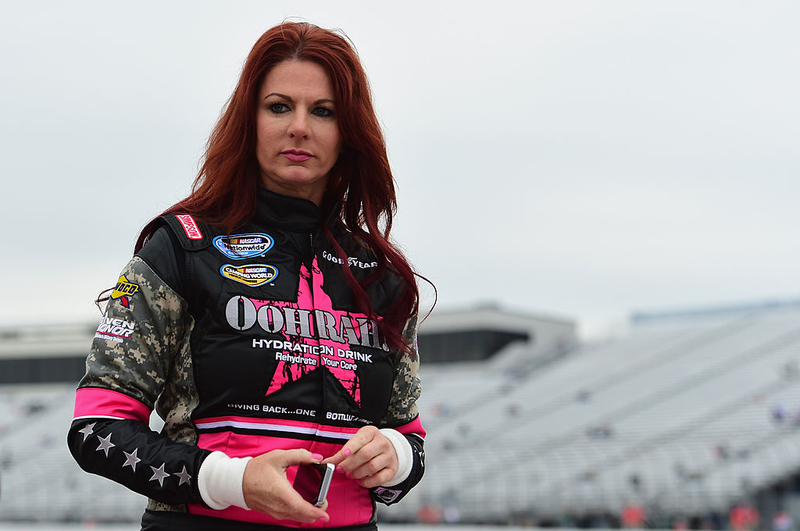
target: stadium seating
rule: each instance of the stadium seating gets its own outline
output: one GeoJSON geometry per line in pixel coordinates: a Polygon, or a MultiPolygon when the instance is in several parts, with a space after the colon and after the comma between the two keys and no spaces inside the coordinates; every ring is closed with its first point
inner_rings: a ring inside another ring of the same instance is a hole
{"type": "Polygon", "coordinates": [[[558,514],[593,510],[619,513],[626,504],[641,503],[655,511],[726,511],[732,503],[800,468],[800,426],[791,417],[776,423],[771,410],[779,404],[793,411],[800,410],[800,380],[794,368],[800,357],[800,313],[787,310],[709,320],[699,319],[635,327],[627,337],[609,344],[582,349],[517,381],[484,373],[484,380],[472,369],[434,367],[431,375],[423,368],[425,391],[420,405],[429,431],[427,454],[430,463],[424,483],[403,503],[384,512],[394,518],[411,518],[415,510],[432,503],[455,506],[462,520],[500,519],[511,513],[558,514]],[[492,400],[469,400],[490,395],[496,391],[492,400]]]}
{"type": "MultiPolygon", "coordinates": [[[[380,510],[382,519],[414,521],[433,505],[450,519],[465,522],[507,521],[510,515],[552,516],[608,511],[618,515],[626,505],[641,504],[649,515],[724,511],[800,469],[800,310],[789,310],[654,322],[633,327],[624,337],[598,345],[584,346],[543,366],[533,368],[525,363],[525,345],[511,343],[490,361],[425,366],[422,352],[423,397],[419,404],[427,435],[428,470],[422,483],[401,504],[380,510]]],[[[0,520],[55,519],[138,520],[147,501],[111,482],[82,472],[69,456],[65,443],[74,394],[71,386],[0,387],[0,475],[2,482],[0,520]]]]}

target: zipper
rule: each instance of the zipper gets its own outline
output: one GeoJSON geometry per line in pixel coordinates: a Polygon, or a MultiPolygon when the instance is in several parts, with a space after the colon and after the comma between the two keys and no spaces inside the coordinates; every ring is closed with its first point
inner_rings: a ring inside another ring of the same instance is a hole
{"type": "Polygon", "coordinates": [[[313,262],[315,257],[314,244],[314,232],[308,232],[310,248],[309,251],[310,251],[309,255],[302,258],[302,261],[307,265],[309,272],[311,271],[313,262]]]}

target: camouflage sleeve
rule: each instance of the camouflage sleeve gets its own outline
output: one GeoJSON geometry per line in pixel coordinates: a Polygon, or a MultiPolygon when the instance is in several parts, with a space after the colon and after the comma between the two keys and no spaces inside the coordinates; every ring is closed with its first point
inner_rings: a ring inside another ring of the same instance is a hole
{"type": "Polygon", "coordinates": [[[175,361],[188,351],[188,342],[192,324],[186,302],[165,283],[148,264],[139,257],[134,257],[127,265],[113,291],[94,338],[86,364],[86,372],[76,393],[75,414],[68,438],[70,450],[78,463],[84,470],[109,478],[153,499],[167,504],[179,504],[202,501],[195,480],[201,464],[209,452],[193,446],[192,441],[153,432],[148,425],[150,414],[157,400],[172,399],[161,394],[175,382],[186,377],[186,368],[175,361]]]}
{"type": "Polygon", "coordinates": [[[419,356],[416,339],[417,331],[417,317],[415,313],[406,323],[402,334],[409,349],[408,353],[398,352],[395,367],[393,386],[387,413],[380,423],[380,428],[387,427],[394,428],[409,423],[418,417],[418,411],[416,403],[421,394],[422,388],[420,379],[418,375],[419,363],[419,356]]]}
{"type": "Polygon", "coordinates": [[[419,357],[416,339],[417,329],[417,316],[415,313],[407,322],[403,331],[403,335],[410,352],[397,354],[393,387],[387,414],[380,422],[380,427],[394,428],[403,435],[411,447],[412,467],[409,476],[400,484],[390,487],[376,487],[371,490],[373,499],[383,504],[390,505],[400,501],[422,478],[425,468],[424,438],[426,433],[420,422],[416,402],[421,393],[422,386],[418,375],[419,357]]]}
{"type": "Polygon", "coordinates": [[[87,371],[78,388],[91,387],[108,388],[128,395],[152,409],[165,384],[173,355],[178,352],[189,331],[190,321],[186,302],[169,287],[138,255],[130,261],[120,277],[113,291],[92,343],[91,350],[87,360],[87,371]]]}

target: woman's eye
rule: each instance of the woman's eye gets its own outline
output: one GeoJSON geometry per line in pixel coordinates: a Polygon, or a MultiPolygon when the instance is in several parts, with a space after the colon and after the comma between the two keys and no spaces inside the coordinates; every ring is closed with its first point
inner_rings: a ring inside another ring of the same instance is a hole
{"type": "Polygon", "coordinates": [[[332,110],[324,107],[317,107],[312,110],[312,114],[313,114],[320,117],[330,117],[334,114],[332,110]]]}
{"type": "Polygon", "coordinates": [[[287,105],[283,103],[279,103],[277,102],[269,105],[268,104],[268,109],[274,113],[278,114],[281,113],[287,112],[289,109],[287,105]]]}

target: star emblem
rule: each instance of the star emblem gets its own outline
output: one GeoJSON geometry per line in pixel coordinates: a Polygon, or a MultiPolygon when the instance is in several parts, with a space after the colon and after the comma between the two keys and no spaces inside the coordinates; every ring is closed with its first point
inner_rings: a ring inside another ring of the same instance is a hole
{"type": "Polygon", "coordinates": [[[115,446],[110,440],[111,436],[111,432],[105,438],[97,437],[101,442],[96,451],[103,450],[107,458],[109,449],[115,446]]]}
{"type": "Polygon", "coordinates": [[[96,424],[96,422],[93,422],[93,423],[86,425],[83,429],[79,430],[79,433],[82,433],[84,437],[83,439],[84,443],[92,433],[93,434],[94,427],[96,424]]]}
{"type": "Polygon", "coordinates": [[[179,473],[174,474],[179,478],[179,486],[185,483],[191,485],[191,481],[190,481],[192,476],[187,472],[185,465],[184,464],[182,471],[179,473]]]}
{"type": "Polygon", "coordinates": [[[124,464],[122,465],[123,469],[126,466],[130,466],[135,473],[136,466],[141,460],[137,455],[138,451],[137,447],[132,453],[130,453],[123,451],[126,458],[124,464]]]}
{"type": "MultiPolygon", "coordinates": [[[[301,282],[298,288],[298,297],[311,296],[330,309],[326,311],[325,326],[330,328],[326,333],[331,341],[320,350],[319,355],[313,355],[307,350],[301,353],[289,352],[294,356],[300,356],[306,358],[316,358],[317,363],[297,363],[281,360],[273,373],[271,382],[265,394],[267,397],[322,366],[338,380],[344,390],[353,400],[357,406],[361,408],[361,373],[355,360],[351,361],[340,358],[343,349],[349,349],[349,345],[360,345],[378,347],[379,338],[375,323],[371,324],[367,315],[332,309],[332,301],[323,288],[324,279],[315,257],[310,273],[305,265],[301,265],[301,282]],[[334,347],[338,348],[339,356],[334,355],[334,347]],[[360,334],[367,334],[363,339],[360,334]]],[[[298,303],[278,303],[281,308],[298,308],[298,303]]],[[[249,299],[259,308],[267,301],[249,299]]],[[[280,332],[287,340],[294,341],[288,334],[280,332]]],[[[368,358],[367,363],[372,363],[368,358]]]]}
{"type": "Polygon", "coordinates": [[[158,468],[151,466],[149,467],[153,470],[153,475],[149,481],[158,481],[160,486],[163,487],[164,479],[170,476],[170,474],[166,473],[164,469],[165,469],[165,463],[161,463],[163,464],[158,468]]]}

